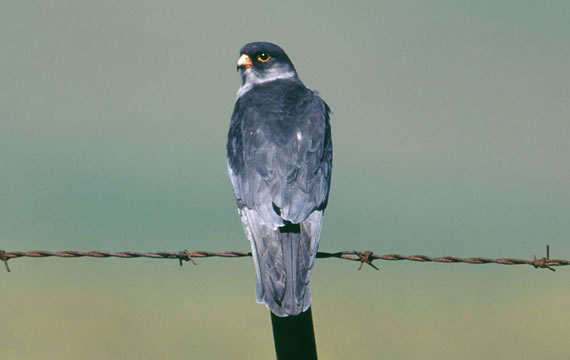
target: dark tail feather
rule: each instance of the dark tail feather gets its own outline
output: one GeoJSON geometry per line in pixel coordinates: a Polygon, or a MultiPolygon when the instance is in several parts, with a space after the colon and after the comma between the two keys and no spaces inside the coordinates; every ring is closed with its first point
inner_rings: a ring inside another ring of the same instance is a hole
{"type": "Polygon", "coordinates": [[[298,314],[304,310],[304,298],[301,299],[296,296],[300,291],[299,286],[305,286],[298,281],[299,261],[299,255],[301,236],[299,224],[294,224],[286,221],[284,226],[279,228],[279,233],[278,237],[282,247],[283,259],[283,263],[285,268],[286,280],[285,287],[286,285],[285,294],[281,306],[287,315],[294,315],[298,314]]]}
{"type": "Polygon", "coordinates": [[[288,222],[276,229],[264,226],[255,211],[247,208],[241,208],[240,212],[245,230],[251,243],[257,278],[257,302],[265,304],[274,315],[282,317],[299,314],[308,309],[311,303],[311,295],[309,285],[310,276],[318,245],[322,216],[322,212],[313,212],[302,224],[295,224],[288,222]]]}

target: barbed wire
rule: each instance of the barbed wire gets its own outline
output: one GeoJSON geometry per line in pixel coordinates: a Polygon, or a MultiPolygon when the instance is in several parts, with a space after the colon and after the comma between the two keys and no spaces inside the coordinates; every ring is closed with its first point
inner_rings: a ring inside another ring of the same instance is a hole
{"type": "MultiPolygon", "coordinates": [[[[570,260],[550,259],[550,247],[546,245],[546,257],[538,258],[534,256],[530,259],[469,257],[465,258],[452,256],[432,257],[424,255],[408,255],[390,254],[380,255],[370,251],[360,251],[318,252],[316,258],[335,258],[360,262],[358,269],[359,271],[365,263],[376,270],[380,269],[372,263],[374,260],[397,261],[433,262],[450,264],[451,263],[482,264],[519,265],[530,265],[538,269],[545,268],[555,272],[554,267],[570,265],[570,260]]],[[[122,251],[118,252],[98,251],[43,251],[45,250],[23,252],[19,251],[9,252],[0,249],[0,261],[4,262],[7,271],[11,272],[7,260],[24,257],[35,258],[53,257],[74,258],[86,257],[99,258],[141,258],[164,259],[178,259],[181,267],[184,261],[189,261],[196,265],[195,259],[201,258],[218,257],[227,258],[252,257],[251,252],[235,251],[222,251],[218,252],[208,251],[191,251],[185,250],[177,252],[142,252],[122,251]]]]}

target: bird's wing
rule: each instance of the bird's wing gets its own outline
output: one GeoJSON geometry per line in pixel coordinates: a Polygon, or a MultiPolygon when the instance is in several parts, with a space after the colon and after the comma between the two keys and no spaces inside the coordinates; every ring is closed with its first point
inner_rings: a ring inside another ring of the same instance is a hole
{"type": "Polygon", "coordinates": [[[273,109],[266,104],[260,106],[247,99],[237,101],[232,118],[228,140],[228,164],[231,180],[238,203],[256,211],[265,225],[275,228],[282,225],[284,220],[294,223],[299,223],[305,219],[316,209],[324,209],[328,200],[332,166],[332,148],[329,119],[329,108],[317,94],[307,89],[307,95],[295,106],[273,109]]]}
{"type": "Polygon", "coordinates": [[[252,106],[253,104],[240,104],[240,99],[236,104],[228,138],[228,168],[244,229],[251,243],[257,277],[257,301],[266,304],[273,313],[279,316],[296,315],[310,307],[311,297],[308,285],[318,246],[324,209],[328,199],[332,161],[332,146],[330,137],[329,108],[316,94],[309,90],[311,95],[289,112],[267,111],[272,110],[270,106],[252,106]]]}

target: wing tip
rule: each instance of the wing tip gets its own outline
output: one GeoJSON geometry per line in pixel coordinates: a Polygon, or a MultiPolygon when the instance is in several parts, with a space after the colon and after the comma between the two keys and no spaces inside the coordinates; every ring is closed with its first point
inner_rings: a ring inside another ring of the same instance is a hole
{"type": "Polygon", "coordinates": [[[279,317],[294,316],[306,311],[311,305],[311,299],[310,290],[307,286],[303,300],[301,303],[286,303],[280,304],[272,299],[266,300],[258,297],[255,301],[259,304],[264,304],[270,312],[279,317]]]}

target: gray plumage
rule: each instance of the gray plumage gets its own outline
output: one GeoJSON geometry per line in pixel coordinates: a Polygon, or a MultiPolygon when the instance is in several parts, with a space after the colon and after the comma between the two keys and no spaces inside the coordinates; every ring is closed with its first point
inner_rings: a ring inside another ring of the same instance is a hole
{"type": "Polygon", "coordinates": [[[231,120],[227,146],[228,168],[240,216],[247,236],[251,243],[257,278],[257,302],[265,304],[277,316],[297,315],[308,308],[311,302],[309,281],[318,246],[321,229],[323,212],[328,200],[332,165],[332,148],[329,120],[330,109],[317,93],[305,87],[298,78],[291,62],[281,48],[269,43],[249,43],[241,51],[243,62],[240,67],[243,83],[238,95],[231,120]],[[269,60],[261,62],[260,54],[268,55],[269,60]]]}

